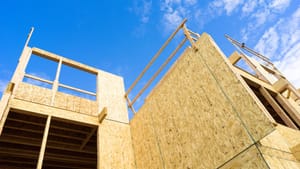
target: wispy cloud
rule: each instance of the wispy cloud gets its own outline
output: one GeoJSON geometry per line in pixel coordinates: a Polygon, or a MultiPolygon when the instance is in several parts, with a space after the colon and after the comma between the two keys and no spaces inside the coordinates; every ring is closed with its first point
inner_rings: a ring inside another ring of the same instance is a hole
{"type": "Polygon", "coordinates": [[[140,17],[140,19],[141,23],[145,24],[149,22],[151,12],[152,4],[152,0],[134,0],[133,2],[133,6],[130,10],[134,12],[134,13],[140,17]]]}
{"type": "Polygon", "coordinates": [[[6,88],[8,81],[9,80],[0,79],[0,93],[3,93],[6,88]]]}
{"type": "Polygon", "coordinates": [[[212,10],[219,14],[220,14],[224,11],[225,11],[227,15],[231,15],[233,11],[239,7],[239,5],[240,5],[245,1],[241,0],[215,0],[211,2],[210,5],[209,5],[212,10]]]}
{"type": "Polygon", "coordinates": [[[161,22],[163,23],[164,27],[164,31],[165,33],[175,29],[181,22],[184,18],[188,18],[190,19],[199,16],[199,9],[197,9],[197,1],[195,0],[162,0],[160,4],[160,9],[163,14],[161,22]]]}
{"type": "Polygon", "coordinates": [[[300,6],[292,15],[282,19],[265,31],[263,35],[259,40],[255,47],[255,49],[261,53],[270,57],[275,62],[278,67],[288,79],[292,81],[296,86],[300,87],[300,71],[299,67],[300,63],[300,6]]]}

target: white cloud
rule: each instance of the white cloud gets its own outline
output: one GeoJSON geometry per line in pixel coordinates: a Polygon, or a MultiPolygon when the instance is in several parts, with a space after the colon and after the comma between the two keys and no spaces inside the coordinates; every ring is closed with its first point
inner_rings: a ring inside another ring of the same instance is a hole
{"type": "Polygon", "coordinates": [[[299,88],[300,86],[300,67],[299,69],[300,61],[300,6],[292,15],[287,17],[280,20],[274,25],[267,30],[260,39],[255,47],[255,49],[264,54],[268,56],[275,62],[277,66],[287,78],[289,80],[296,86],[299,88]]]}
{"type": "Polygon", "coordinates": [[[167,31],[173,30],[180,24],[183,19],[183,18],[179,12],[179,11],[176,10],[171,13],[168,13],[164,14],[163,18],[165,26],[167,31]]]}
{"type": "Polygon", "coordinates": [[[290,4],[290,0],[275,0],[271,2],[269,6],[270,8],[271,9],[272,9],[279,12],[284,11],[290,4]]]}
{"type": "Polygon", "coordinates": [[[238,8],[237,7],[245,1],[241,0],[213,0],[215,1],[211,2],[209,6],[218,14],[222,14],[221,13],[224,9],[227,15],[231,15],[234,10],[238,8]]]}
{"type": "Polygon", "coordinates": [[[0,79],[0,93],[3,93],[6,88],[8,81],[9,80],[6,80],[0,79]]]}
{"type": "Polygon", "coordinates": [[[142,23],[144,24],[149,22],[151,12],[152,4],[152,0],[135,0],[134,3],[133,8],[131,9],[135,14],[139,16],[142,23]]]}
{"type": "Polygon", "coordinates": [[[198,2],[195,0],[165,0],[160,2],[160,9],[163,14],[162,19],[163,20],[161,20],[164,26],[164,32],[169,32],[173,30],[181,23],[184,18],[191,18],[195,15],[191,15],[191,12],[194,11],[195,7],[195,4],[198,2]]]}
{"type": "Polygon", "coordinates": [[[256,0],[253,0],[245,2],[244,6],[242,8],[242,12],[247,15],[252,12],[253,12],[255,8],[257,5],[257,1],[256,0]]]}
{"type": "Polygon", "coordinates": [[[276,52],[278,48],[278,46],[279,36],[274,27],[272,27],[264,33],[262,37],[258,42],[258,44],[253,48],[264,55],[268,57],[273,57],[276,52]]]}
{"type": "Polygon", "coordinates": [[[184,0],[184,3],[188,5],[195,5],[197,2],[197,0],[184,0]]]}

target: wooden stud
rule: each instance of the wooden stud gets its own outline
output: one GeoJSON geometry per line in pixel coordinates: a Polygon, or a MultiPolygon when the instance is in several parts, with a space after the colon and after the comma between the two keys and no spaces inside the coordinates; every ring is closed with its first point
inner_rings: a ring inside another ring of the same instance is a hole
{"type": "Polygon", "coordinates": [[[281,94],[277,94],[276,99],[287,112],[290,116],[296,123],[299,127],[300,125],[300,115],[298,111],[289,103],[287,99],[282,96],[281,94]]]}
{"type": "Polygon", "coordinates": [[[171,35],[159,50],[154,56],[151,60],[143,70],[137,78],[129,88],[126,92],[125,96],[129,96],[128,95],[138,82],[144,75],[145,73],[150,67],[158,57],[165,48],[174,37],[177,33],[184,25],[187,20],[188,19],[184,19],[182,22],[177,28],[171,35]]]}
{"type": "Polygon", "coordinates": [[[275,93],[277,93],[277,92],[273,87],[273,86],[268,83],[265,83],[267,82],[260,80],[262,79],[259,79],[252,75],[247,72],[246,72],[243,70],[234,66],[233,67],[234,71],[238,74],[244,78],[245,78],[253,82],[262,86],[271,91],[275,93]]]}
{"type": "Polygon", "coordinates": [[[48,136],[50,125],[51,119],[51,115],[48,115],[45,127],[43,138],[40,151],[37,165],[37,169],[42,169],[42,167],[45,151],[47,142],[48,136]]]}
{"type": "Polygon", "coordinates": [[[62,63],[62,58],[60,58],[59,61],[56,73],[55,79],[53,83],[52,90],[52,94],[51,103],[52,107],[54,104],[55,96],[57,91],[58,91],[59,79],[62,63]]]}
{"type": "Polygon", "coordinates": [[[232,55],[231,53],[231,56],[228,58],[231,64],[234,65],[241,59],[241,55],[239,53],[235,51],[232,55]]]}
{"type": "Polygon", "coordinates": [[[90,132],[82,143],[80,147],[80,150],[83,150],[86,145],[90,140],[93,135],[97,129],[97,127],[93,127],[95,128],[92,128],[91,132],[90,132]]]}
{"type": "Polygon", "coordinates": [[[282,78],[280,79],[276,82],[273,84],[273,88],[278,92],[280,93],[284,92],[287,88],[288,84],[288,81],[286,79],[282,78]]]}
{"type": "Polygon", "coordinates": [[[289,117],[285,114],[284,110],[282,110],[282,109],[273,98],[270,94],[265,88],[261,86],[259,89],[260,92],[272,107],[284,122],[290,127],[295,129],[299,129],[297,127],[289,117]]]}
{"type": "Polygon", "coordinates": [[[100,113],[99,113],[98,117],[99,123],[103,123],[102,122],[107,115],[107,107],[104,107],[100,113]]]}

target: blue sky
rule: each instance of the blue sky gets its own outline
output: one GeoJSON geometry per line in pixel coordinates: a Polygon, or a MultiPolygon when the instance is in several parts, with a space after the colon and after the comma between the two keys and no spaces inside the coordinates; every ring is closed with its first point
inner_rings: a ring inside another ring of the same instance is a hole
{"type": "MultiPolygon", "coordinates": [[[[45,1],[29,0],[23,1],[3,0],[0,7],[0,47],[1,51],[0,70],[0,91],[2,92],[6,84],[10,79],[16,66],[30,27],[36,27],[29,45],[35,46],[49,51],[124,77],[126,89],[130,85],[171,33],[184,18],[188,19],[187,26],[192,30],[199,33],[208,32],[213,38],[228,57],[234,50],[233,46],[225,38],[223,34],[227,34],[269,57],[296,87],[300,88],[300,1],[296,0],[201,0],[166,0],[156,1],[146,0],[118,1],[104,0],[100,1],[92,0],[87,1],[79,0],[57,0],[45,1]]],[[[42,75],[46,77],[51,75],[42,72],[56,69],[50,64],[44,64],[31,69],[29,73],[42,75]]],[[[76,81],[76,77],[70,78],[76,81]]]]}

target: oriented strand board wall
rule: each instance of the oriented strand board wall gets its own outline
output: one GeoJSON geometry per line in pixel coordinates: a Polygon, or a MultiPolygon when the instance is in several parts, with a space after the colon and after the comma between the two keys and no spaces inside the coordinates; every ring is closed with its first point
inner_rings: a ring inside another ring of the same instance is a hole
{"type": "Polygon", "coordinates": [[[300,160],[299,162],[291,151],[289,141],[294,140],[297,140],[297,135],[299,135],[300,131],[298,131],[294,130],[294,134],[290,136],[288,130],[293,130],[280,125],[275,128],[277,129],[259,141],[261,146],[259,146],[259,148],[263,156],[269,167],[269,168],[274,169],[288,168],[291,169],[300,169],[300,160]],[[292,139],[290,140],[290,138],[294,138],[292,139]],[[281,132],[284,131],[286,132],[281,132]]]}
{"type": "Polygon", "coordinates": [[[263,158],[258,150],[254,144],[247,149],[239,154],[231,160],[227,162],[227,163],[220,167],[220,169],[268,169],[268,167],[263,158]]]}
{"type": "Polygon", "coordinates": [[[98,143],[98,151],[100,151],[100,155],[98,158],[98,168],[101,169],[131,169],[135,168],[133,151],[132,146],[130,130],[129,124],[121,123],[113,121],[108,120],[104,120],[99,126],[98,134],[99,138],[98,143]]]}
{"type": "MultiPolygon", "coordinates": [[[[61,92],[57,92],[55,96],[54,102],[53,106],[59,108],[67,110],[85,114],[92,115],[98,115],[98,106],[96,101],[94,101],[75,96],[67,94],[61,92]]],[[[15,97],[19,99],[28,101],[41,104],[51,106],[52,91],[49,89],[37,86],[22,82],[23,83],[20,83],[15,94],[15,97]]]]}
{"type": "Polygon", "coordinates": [[[227,63],[224,62],[224,58],[215,44],[208,34],[203,34],[197,43],[198,51],[196,52],[192,49],[187,49],[167,74],[153,90],[138,113],[130,122],[137,167],[142,169],[147,168],[153,168],[150,164],[155,164],[155,168],[204,168],[206,169],[219,167],[263,137],[269,133],[274,129],[262,110],[245,88],[242,83],[240,78],[235,75],[227,63]]]}
{"type": "Polygon", "coordinates": [[[99,108],[100,112],[103,108],[103,107],[107,107],[107,109],[108,113],[106,118],[109,119],[126,123],[129,123],[127,106],[125,98],[125,92],[123,78],[103,71],[99,70],[98,81],[99,103],[99,108]]]}

